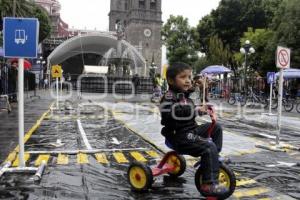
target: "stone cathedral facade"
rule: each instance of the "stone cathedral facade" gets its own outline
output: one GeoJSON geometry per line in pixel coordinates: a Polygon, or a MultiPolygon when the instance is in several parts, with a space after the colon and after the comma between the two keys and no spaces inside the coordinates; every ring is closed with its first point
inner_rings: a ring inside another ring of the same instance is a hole
{"type": "Polygon", "coordinates": [[[161,1],[163,0],[111,0],[110,4],[109,21],[109,31],[116,31],[116,25],[120,22],[123,24],[125,33],[125,39],[131,44],[137,48],[144,57],[147,63],[147,76],[149,73],[149,68],[153,62],[154,62],[157,67],[156,72],[160,73],[161,67],[162,46],[161,37],[162,20],[161,1]]]}

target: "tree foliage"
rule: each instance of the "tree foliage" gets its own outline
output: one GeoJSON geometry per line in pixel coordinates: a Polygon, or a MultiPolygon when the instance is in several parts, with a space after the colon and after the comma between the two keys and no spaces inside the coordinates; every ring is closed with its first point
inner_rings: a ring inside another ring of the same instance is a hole
{"type": "Polygon", "coordinates": [[[279,45],[291,48],[292,52],[291,53],[291,67],[296,68],[300,68],[300,12],[300,5],[298,0],[283,0],[273,20],[272,27],[274,31],[274,38],[270,41],[269,46],[274,46],[279,45]]]}
{"type": "Polygon", "coordinates": [[[223,44],[229,45],[230,51],[238,51],[240,47],[240,38],[242,37],[243,33],[247,31],[248,27],[252,27],[254,29],[261,28],[265,28],[269,27],[277,7],[281,0],[222,0],[219,5],[217,9],[212,11],[211,13],[200,20],[197,26],[197,30],[199,35],[199,40],[200,48],[203,52],[207,53],[209,41],[209,38],[216,35],[225,43],[223,44]]]}
{"type": "MultiPolygon", "coordinates": [[[[272,30],[268,29],[257,29],[255,30],[251,28],[249,28],[247,32],[246,31],[240,41],[240,46],[244,45],[246,40],[250,40],[251,41],[251,45],[255,48],[255,53],[248,56],[248,64],[253,70],[258,72],[262,75],[267,75],[265,74],[269,71],[274,71],[276,70],[275,63],[275,46],[269,44],[269,41],[272,40],[274,33],[272,30]]],[[[244,62],[244,58],[242,54],[241,56],[236,57],[236,58],[239,62],[240,63],[244,62]]]]}
{"type": "Polygon", "coordinates": [[[222,40],[219,39],[218,36],[214,36],[209,39],[209,45],[208,52],[207,56],[209,61],[213,64],[222,65],[226,66],[228,63],[228,61],[231,56],[231,54],[228,46],[225,46],[222,41],[222,40]]]}
{"type": "Polygon", "coordinates": [[[195,49],[196,49],[196,45],[193,38],[196,38],[196,31],[189,26],[188,19],[181,16],[175,16],[171,15],[170,17],[164,25],[162,29],[162,35],[163,43],[166,45],[167,49],[167,58],[170,64],[171,64],[178,61],[185,62],[191,64],[197,59],[197,55],[195,49]]]}
{"type": "MultiPolygon", "coordinates": [[[[27,17],[38,18],[40,25],[39,40],[40,42],[46,38],[47,37],[48,37],[51,31],[51,26],[50,19],[45,10],[37,5],[32,1],[20,0],[15,0],[16,4],[15,17],[27,17]]],[[[0,13],[1,17],[0,22],[0,29],[2,32],[3,28],[3,17],[12,17],[13,15],[13,1],[11,0],[0,0],[0,13]]],[[[0,37],[1,40],[0,43],[1,47],[2,45],[2,33],[0,37]]]]}

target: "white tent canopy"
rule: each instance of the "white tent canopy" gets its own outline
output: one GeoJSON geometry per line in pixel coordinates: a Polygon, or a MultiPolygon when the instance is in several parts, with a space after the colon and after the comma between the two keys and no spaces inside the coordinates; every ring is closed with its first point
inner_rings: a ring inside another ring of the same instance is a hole
{"type": "MultiPolygon", "coordinates": [[[[112,48],[117,49],[118,41],[116,37],[108,33],[104,33],[98,32],[100,33],[89,33],[88,34],[75,36],[59,45],[47,58],[49,66],[60,64],[69,58],[79,54],[86,53],[92,53],[104,56],[104,54],[112,48]]],[[[126,50],[126,49],[130,49],[132,52],[137,64],[137,67],[143,67],[145,64],[145,60],[141,54],[130,44],[124,40],[122,40],[121,43],[122,48],[122,52],[126,50]]]]}
{"type": "MultiPolygon", "coordinates": [[[[287,69],[283,70],[283,76],[285,79],[300,78],[300,69],[292,68],[287,69]]],[[[277,72],[276,75],[276,77],[279,77],[279,72],[277,72]]]]}
{"type": "Polygon", "coordinates": [[[83,70],[83,74],[106,74],[108,71],[108,66],[97,66],[85,65],[83,70]]]}

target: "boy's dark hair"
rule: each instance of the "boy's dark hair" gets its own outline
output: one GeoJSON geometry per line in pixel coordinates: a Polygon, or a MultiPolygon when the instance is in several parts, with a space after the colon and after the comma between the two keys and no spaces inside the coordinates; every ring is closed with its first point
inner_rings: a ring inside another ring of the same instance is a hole
{"type": "Polygon", "coordinates": [[[192,68],[191,66],[185,63],[181,62],[176,62],[174,63],[168,67],[166,74],[167,81],[168,80],[175,80],[176,75],[177,75],[181,72],[185,70],[191,70],[192,68]]]}

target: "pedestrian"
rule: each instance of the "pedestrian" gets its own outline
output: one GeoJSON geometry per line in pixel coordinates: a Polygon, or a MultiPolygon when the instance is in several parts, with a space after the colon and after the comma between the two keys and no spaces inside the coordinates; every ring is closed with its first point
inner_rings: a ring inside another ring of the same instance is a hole
{"type": "Polygon", "coordinates": [[[139,74],[135,74],[132,79],[132,81],[134,88],[134,93],[137,94],[138,92],[138,87],[140,84],[140,79],[138,75],[139,74]]]}
{"type": "MultiPolygon", "coordinates": [[[[222,135],[223,135],[221,126],[219,124],[215,124],[212,131],[212,142],[209,138],[207,131],[211,124],[212,123],[207,123],[200,125],[197,124],[195,120],[196,115],[209,114],[213,122],[216,120],[216,115],[213,109],[208,109],[208,107],[195,107],[194,103],[188,96],[193,92],[192,79],[191,81],[192,69],[188,64],[178,62],[171,65],[167,70],[166,76],[169,87],[169,89],[162,98],[160,106],[161,118],[161,123],[163,126],[161,133],[165,138],[167,143],[168,143],[173,147],[176,152],[197,157],[201,156],[201,166],[204,172],[203,175],[201,189],[203,191],[208,195],[216,196],[224,194],[227,190],[224,186],[218,183],[219,169],[219,152],[221,151],[223,142],[222,135]]],[[[198,79],[194,81],[198,83],[198,79]]]]}
{"type": "Polygon", "coordinates": [[[48,85],[48,79],[46,77],[44,80],[44,89],[47,89],[48,85]]]}

